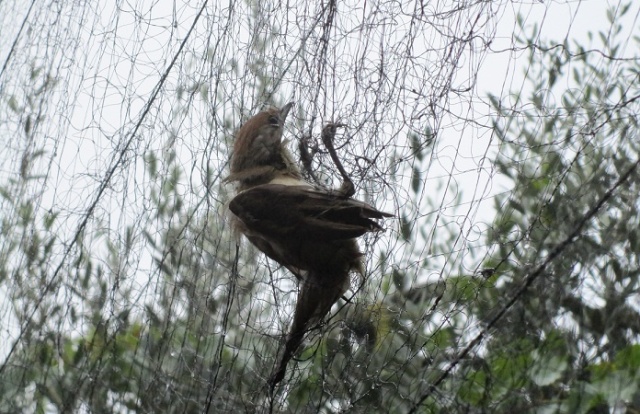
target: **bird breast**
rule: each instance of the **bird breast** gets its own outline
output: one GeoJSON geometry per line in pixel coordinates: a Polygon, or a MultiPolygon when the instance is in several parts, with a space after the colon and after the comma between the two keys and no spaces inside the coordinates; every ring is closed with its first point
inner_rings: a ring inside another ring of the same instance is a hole
{"type": "Polygon", "coordinates": [[[276,184],[290,186],[308,186],[309,188],[313,188],[313,186],[307,182],[303,180],[286,175],[282,175],[284,176],[279,176],[270,181],[269,184],[276,184]]]}

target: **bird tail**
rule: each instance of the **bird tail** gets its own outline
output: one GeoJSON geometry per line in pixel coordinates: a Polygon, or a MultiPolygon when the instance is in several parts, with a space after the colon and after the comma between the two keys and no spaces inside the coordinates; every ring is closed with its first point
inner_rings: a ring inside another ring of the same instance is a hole
{"type": "Polygon", "coordinates": [[[292,325],[288,334],[283,354],[277,369],[270,380],[272,390],[283,378],[286,372],[287,365],[301,344],[307,331],[322,320],[325,315],[329,312],[332,306],[344,293],[348,287],[349,277],[348,272],[344,272],[340,277],[309,274],[301,284],[292,325]]]}

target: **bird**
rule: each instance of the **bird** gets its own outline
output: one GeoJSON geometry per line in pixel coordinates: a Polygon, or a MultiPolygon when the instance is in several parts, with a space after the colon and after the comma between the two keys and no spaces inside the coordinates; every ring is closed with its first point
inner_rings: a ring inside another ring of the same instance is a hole
{"type": "Polygon", "coordinates": [[[282,357],[269,381],[272,390],[285,376],[288,363],[302,343],[306,332],[321,322],[332,306],[349,288],[350,274],[355,273],[364,276],[363,254],[359,249],[356,239],[368,232],[383,231],[382,227],[376,220],[394,216],[378,210],[369,204],[353,199],[354,186],[341,164],[331,143],[340,124],[327,124],[323,129],[322,138],[343,177],[343,186],[336,190],[319,188],[304,180],[301,171],[287,148],[287,141],[282,138],[285,121],[294,103],[290,102],[281,108],[271,107],[258,113],[245,122],[236,133],[230,164],[230,174],[224,181],[236,183],[236,194],[229,203],[232,227],[268,257],[290,271],[299,281],[298,294],[292,323],[287,335],[282,357]]]}

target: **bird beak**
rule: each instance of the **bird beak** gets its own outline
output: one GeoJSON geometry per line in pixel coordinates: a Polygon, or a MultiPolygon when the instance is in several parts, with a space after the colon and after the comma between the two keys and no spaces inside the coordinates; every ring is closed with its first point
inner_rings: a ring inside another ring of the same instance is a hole
{"type": "Polygon", "coordinates": [[[280,109],[280,119],[283,124],[291,108],[293,107],[294,103],[295,102],[289,102],[280,109]]]}

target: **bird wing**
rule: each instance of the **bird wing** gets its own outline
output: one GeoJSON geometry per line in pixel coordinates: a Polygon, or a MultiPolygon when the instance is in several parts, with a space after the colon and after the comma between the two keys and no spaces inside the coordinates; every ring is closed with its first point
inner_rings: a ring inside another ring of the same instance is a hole
{"type": "Polygon", "coordinates": [[[274,238],[295,236],[300,237],[309,237],[315,240],[339,240],[356,238],[370,231],[379,231],[383,228],[373,220],[392,216],[358,200],[341,198],[328,192],[319,191],[307,186],[296,186],[277,184],[264,184],[242,191],[231,200],[229,209],[252,231],[268,235],[274,238]]]}

